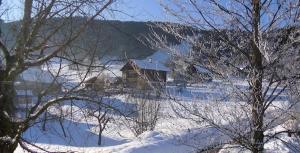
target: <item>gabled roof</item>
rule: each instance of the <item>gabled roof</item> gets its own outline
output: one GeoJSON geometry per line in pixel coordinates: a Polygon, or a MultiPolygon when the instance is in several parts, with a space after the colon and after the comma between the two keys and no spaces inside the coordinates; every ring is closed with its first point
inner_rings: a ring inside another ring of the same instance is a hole
{"type": "Polygon", "coordinates": [[[139,68],[139,69],[150,70],[163,71],[167,72],[171,70],[170,69],[162,64],[156,61],[146,60],[140,60],[132,59],[124,65],[121,69],[121,71],[122,71],[124,67],[128,64],[133,64],[139,68]]]}
{"type": "Polygon", "coordinates": [[[145,60],[150,60],[150,59],[158,62],[164,64],[166,64],[167,61],[172,58],[172,55],[170,51],[161,49],[159,50],[158,50],[151,55],[146,58],[145,60]]]}
{"type": "Polygon", "coordinates": [[[198,73],[207,74],[211,74],[211,71],[210,71],[206,68],[202,66],[197,65],[197,67],[195,64],[194,68],[195,67],[198,73]]]}
{"type": "Polygon", "coordinates": [[[44,83],[50,83],[52,82],[54,78],[51,74],[50,72],[42,70],[42,69],[35,67],[31,67],[33,68],[30,68],[26,70],[22,73],[20,74],[20,78],[25,81],[30,81],[44,83]]]}

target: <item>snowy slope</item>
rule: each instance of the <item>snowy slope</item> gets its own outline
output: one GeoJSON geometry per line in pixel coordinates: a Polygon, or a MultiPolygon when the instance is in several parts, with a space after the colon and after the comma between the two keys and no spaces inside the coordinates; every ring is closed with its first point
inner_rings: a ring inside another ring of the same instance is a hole
{"type": "MultiPolygon", "coordinates": [[[[72,106],[68,104],[63,106],[64,113],[70,112],[71,108],[75,112],[72,117],[68,116],[61,122],[66,130],[67,137],[64,137],[62,129],[58,121],[52,121],[47,124],[47,134],[42,129],[40,124],[29,129],[24,135],[25,138],[36,144],[48,150],[55,151],[66,151],[89,152],[94,153],[98,152],[111,153],[179,153],[192,152],[199,149],[203,149],[210,145],[221,143],[230,140],[227,136],[222,134],[218,130],[196,122],[176,116],[169,104],[173,101],[165,99],[160,100],[161,107],[159,119],[156,127],[154,131],[148,131],[136,137],[133,134],[129,128],[124,124],[123,119],[120,115],[114,113],[115,122],[109,124],[103,135],[103,145],[97,146],[97,123],[94,118],[86,117],[83,112],[87,107],[82,102],[72,106]]],[[[202,106],[198,110],[206,110],[211,103],[211,101],[219,98],[225,100],[222,96],[223,89],[229,84],[215,80],[211,83],[191,86],[179,92],[176,87],[168,87],[169,94],[180,101],[188,103],[191,107],[195,107],[195,98],[198,106],[202,106]],[[221,86],[223,88],[217,88],[221,86]]],[[[298,152],[289,148],[282,141],[271,141],[265,145],[267,153],[298,152]]],[[[239,107],[233,107],[238,103],[229,101],[219,104],[222,109],[217,111],[232,112],[239,107]]],[[[127,102],[126,96],[122,95],[112,97],[108,102],[114,104],[121,104],[127,102]]],[[[227,146],[219,151],[223,153],[230,152],[238,152],[242,151],[231,146],[227,146]]],[[[299,145],[296,140],[285,135],[281,135],[282,139],[294,145],[299,145]]],[[[247,84],[243,81],[234,80],[235,85],[243,89],[247,89],[247,84]]],[[[16,153],[20,153],[24,151],[19,147],[16,153]]],[[[272,130],[279,130],[283,127],[278,126],[272,130]]],[[[124,105],[114,105],[122,109],[124,105]]],[[[52,114],[59,113],[53,109],[52,114]]],[[[213,116],[218,119],[218,115],[213,116]]]]}

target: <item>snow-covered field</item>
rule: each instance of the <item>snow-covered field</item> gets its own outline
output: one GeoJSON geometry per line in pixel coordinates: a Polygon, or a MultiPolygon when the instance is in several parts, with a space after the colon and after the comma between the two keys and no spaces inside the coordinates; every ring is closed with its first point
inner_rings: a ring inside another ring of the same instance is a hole
{"type": "MultiPolygon", "coordinates": [[[[240,104],[243,102],[230,101],[229,97],[225,97],[226,93],[232,91],[226,87],[226,84],[219,85],[220,81],[190,86],[184,89],[179,89],[173,86],[169,86],[166,93],[169,97],[163,98],[158,101],[161,107],[156,127],[153,131],[147,131],[136,137],[126,123],[127,119],[118,114],[111,114],[114,120],[108,124],[102,136],[103,140],[102,145],[98,146],[98,135],[97,120],[92,117],[86,116],[84,112],[89,108],[81,102],[76,102],[72,105],[67,102],[63,106],[61,112],[66,115],[60,122],[57,120],[50,120],[45,123],[45,131],[42,130],[43,123],[42,122],[30,128],[23,136],[27,140],[47,150],[57,152],[83,152],[124,153],[185,153],[194,152],[198,149],[202,149],[208,146],[224,142],[229,140],[228,136],[223,134],[215,128],[209,127],[205,123],[197,122],[197,119],[192,120],[194,116],[189,116],[185,119],[176,115],[171,107],[173,103],[180,102],[192,107],[197,107],[198,111],[208,111],[206,110],[215,111],[209,107],[217,101],[222,101],[220,108],[222,108],[224,112],[237,111],[238,107],[235,107],[237,103],[240,104]],[[72,115],[69,114],[72,110],[72,115]]],[[[130,106],[128,99],[125,95],[117,95],[110,98],[112,104],[124,112],[128,111],[124,107],[130,106]]],[[[280,141],[271,141],[265,146],[268,152],[294,152],[289,149],[280,141]]],[[[219,151],[223,153],[228,152],[239,152],[240,150],[228,146],[229,150],[225,148],[219,151]]],[[[239,88],[247,88],[247,84],[242,81],[234,81],[239,88]]],[[[49,111],[53,116],[60,112],[57,108],[53,107],[49,111]]],[[[291,137],[283,136],[285,141],[296,143],[291,137]]],[[[26,152],[21,147],[17,147],[16,153],[26,152]]],[[[283,104],[286,97],[284,94],[280,100],[283,104]]],[[[277,126],[272,130],[279,130],[282,126],[277,126]]],[[[35,148],[39,152],[44,152],[43,150],[35,148]]],[[[218,115],[212,116],[218,119],[218,115]]]]}

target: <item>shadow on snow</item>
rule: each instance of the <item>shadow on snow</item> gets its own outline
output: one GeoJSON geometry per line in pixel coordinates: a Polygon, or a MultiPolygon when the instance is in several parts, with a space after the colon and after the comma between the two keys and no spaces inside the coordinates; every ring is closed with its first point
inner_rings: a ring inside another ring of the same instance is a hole
{"type": "MultiPolygon", "coordinates": [[[[82,147],[98,147],[100,146],[97,144],[98,140],[98,134],[93,133],[90,129],[95,125],[85,123],[81,123],[70,121],[72,120],[63,119],[62,124],[64,128],[62,128],[59,121],[57,120],[51,120],[47,121],[46,125],[46,129],[44,132],[42,129],[42,123],[38,124],[37,124],[26,131],[22,136],[24,138],[30,142],[33,143],[37,143],[57,145],[71,146],[82,147]],[[65,130],[65,134],[64,136],[64,132],[65,130]]],[[[107,137],[103,133],[102,138],[102,144],[100,147],[107,146],[112,146],[122,144],[128,141],[126,140],[120,140],[107,137]]]]}

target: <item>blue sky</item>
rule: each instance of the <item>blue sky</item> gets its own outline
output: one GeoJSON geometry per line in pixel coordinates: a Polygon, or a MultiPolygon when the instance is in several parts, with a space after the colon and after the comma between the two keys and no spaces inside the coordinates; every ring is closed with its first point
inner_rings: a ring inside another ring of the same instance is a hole
{"type": "MultiPolygon", "coordinates": [[[[113,8],[118,10],[119,12],[114,12],[114,13],[110,14],[107,18],[112,20],[135,21],[164,21],[166,20],[166,16],[162,8],[159,3],[159,0],[117,0],[117,4],[116,2],[113,6],[113,8]],[[126,13],[119,13],[124,12],[126,13]]],[[[3,4],[1,9],[1,12],[4,8],[3,6],[8,7],[9,7],[9,12],[5,13],[2,17],[3,20],[10,21],[18,20],[20,19],[22,15],[21,11],[22,7],[22,1],[24,0],[3,0],[3,4]]]]}
{"type": "Polygon", "coordinates": [[[127,20],[146,21],[155,21],[160,20],[158,21],[165,20],[166,20],[166,16],[162,8],[159,3],[159,0],[123,0],[123,1],[117,4],[117,10],[118,8],[120,9],[130,15],[130,16],[120,13],[116,14],[115,18],[119,20],[127,20]]]}

